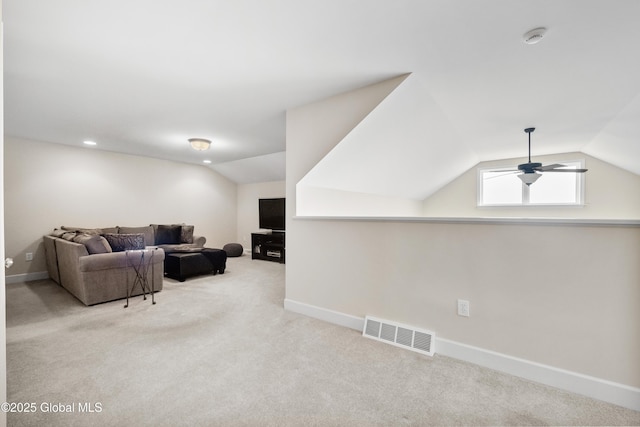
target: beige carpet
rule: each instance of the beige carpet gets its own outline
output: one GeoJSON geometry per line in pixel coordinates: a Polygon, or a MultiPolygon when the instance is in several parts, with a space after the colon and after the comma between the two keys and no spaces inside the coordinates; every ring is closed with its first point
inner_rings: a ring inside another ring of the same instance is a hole
{"type": "Polygon", "coordinates": [[[87,308],[50,280],[7,285],[7,369],[9,402],[35,402],[36,413],[8,413],[9,426],[212,426],[223,425],[277,426],[508,425],[640,425],[640,413],[555,389],[438,355],[432,358],[360,337],[359,332],[283,311],[285,266],[244,257],[229,259],[226,274],[189,279],[183,283],[166,279],[164,290],[157,295],[155,306],[137,296],[125,310],[123,300],[87,308]],[[60,405],[74,412],[42,412],[60,405]]]}

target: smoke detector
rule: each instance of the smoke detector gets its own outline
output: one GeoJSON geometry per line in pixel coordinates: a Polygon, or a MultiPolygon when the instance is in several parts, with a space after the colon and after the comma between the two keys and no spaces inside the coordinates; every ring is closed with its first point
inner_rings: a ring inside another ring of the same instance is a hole
{"type": "Polygon", "coordinates": [[[523,35],[523,39],[524,43],[529,44],[535,44],[539,42],[544,36],[546,32],[546,28],[542,27],[541,27],[529,31],[523,35]]]}

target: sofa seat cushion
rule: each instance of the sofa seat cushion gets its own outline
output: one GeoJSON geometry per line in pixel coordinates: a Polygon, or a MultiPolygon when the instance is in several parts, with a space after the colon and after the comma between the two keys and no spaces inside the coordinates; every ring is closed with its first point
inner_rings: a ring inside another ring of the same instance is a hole
{"type": "Polygon", "coordinates": [[[203,248],[193,245],[195,244],[166,244],[164,245],[157,245],[157,247],[161,248],[167,253],[178,253],[197,252],[201,252],[203,248]]]}
{"type": "Polygon", "coordinates": [[[163,262],[165,257],[164,251],[160,250],[149,250],[145,251],[119,252],[104,254],[97,254],[80,257],[78,265],[80,272],[93,272],[97,271],[122,268],[122,269],[131,267],[133,265],[138,265],[141,259],[143,252],[145,257],[145,264],[149,262],[158,263],[163,262]]]}

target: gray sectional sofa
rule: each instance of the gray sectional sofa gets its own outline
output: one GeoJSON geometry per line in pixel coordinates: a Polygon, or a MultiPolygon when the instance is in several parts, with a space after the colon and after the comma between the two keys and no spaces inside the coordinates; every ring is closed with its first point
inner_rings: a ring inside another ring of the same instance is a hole
{"type": "MultiPolygon", "coordinates": [[[[126,298],[136,277],[134,267],[140,264],[143,251],[126,252],[130,250],[144,249],[144,264],[149,264],[148,280],[153,282],[155,291],[160,291],[163,286],[165,251],[184,250],[190,248],[203,248],[206,241],[205,236],[193,236],[193,226],[182,224],[161,225],[152,224],[148,226],[136,227],[116,227],[96,228],[62,227],[43,237],[46,260],[49,276],[87,306],[109,301],[126,298]]],[[[130,296],[142,294],[142,289],[138,285],[130,296]]]]}

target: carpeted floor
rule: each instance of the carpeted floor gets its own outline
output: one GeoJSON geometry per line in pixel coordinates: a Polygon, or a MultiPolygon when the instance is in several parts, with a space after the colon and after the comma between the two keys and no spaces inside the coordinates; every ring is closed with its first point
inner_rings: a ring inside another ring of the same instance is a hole
{"type": "Polygon", "coordinates": [[[182,283],[165,279],[165,289],[157,295],[155,306],[137,296],[126,310],[122,300],[87,308],[50,280],[7,285],[7,374],[9,402],[35,403],[35,413],[8,413],[8,426],[219,426],[277,426],[506,425],[640,425],[640,413],[437,355],[432,358],[367,339],[355,331],[283,311],[285,265],[245,257],[229,259],[225,275],[197,277],[182,283]]]}

